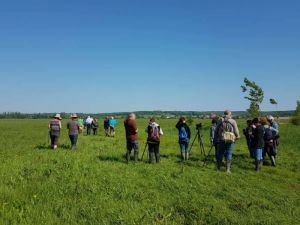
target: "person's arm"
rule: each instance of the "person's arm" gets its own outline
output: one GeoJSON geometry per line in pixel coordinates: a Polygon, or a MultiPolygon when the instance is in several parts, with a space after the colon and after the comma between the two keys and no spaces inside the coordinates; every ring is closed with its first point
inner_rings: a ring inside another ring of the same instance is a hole
{"type": "Polygon", "coordinates": [[[176,125],[176,127],[179,131],[181,127],[181,121],[179,121],[176,125]]]}
{"type": "Polygon", "coordinates": [[[160,135],[164,135],[164,133],[162,129],[160,128],[162,127],[159,127],[160,133],[160,135]]]}
{"type": "Polygon", "coordinates": [[[59,121],[59,125],[60,129],[62,129],[62,125],[61,121],[59,121]]]}
{"type": "Polygon", "coordinates": [[[145,132],[148,133],[149,133],[149,126],[145,128],[145,132]]]}
{"type": "Polygon", "coordinates": [[[189,126],[186,125],[186,127],[189,139],[191,138],[191,131],[189,127],[189,126]]]}
{"type": "Polygon", "coordinates": [[[240,135],[238,127],[236,122],[235,120],[233,126],[234,124],[234,131],[236,138],[236,140],[239,140],[240,139],[240,135]]]}

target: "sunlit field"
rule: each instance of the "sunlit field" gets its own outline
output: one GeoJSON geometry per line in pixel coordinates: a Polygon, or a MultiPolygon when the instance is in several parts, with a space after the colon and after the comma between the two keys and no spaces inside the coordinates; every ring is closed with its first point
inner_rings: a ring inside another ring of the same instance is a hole
{"type": "MultiPolygon", "coordinates": [[[[158,120],[165,134],[161,141],[161,163],[152,165],[146,163],[147,155],[144,156],[144,160],[137,163],[126,164],[124,156],[125,150],[125,134],[122,121],[119,121],[116,138],[105,137],[102,126],[98,136],[80,136],[77,151],[70,151],[65,121],[58,151],[49,150],[47,120],[0,120],[0,173],[1,177],[0,188],[0,224],[38,224],[113,224],[139,225],[146,224],[265,224],[300,224],[300,128],[281,121],[281,144],[279,150],[278,165],[275,169],[267,163],[259,173],[255,171],[253,161],[249,157],[244,137],[235,145],[232,174],[227,174],[223,171],[217,173],[214,162],[213,150],[206,164],[197,143],[193,149],[190,162],[182,164],[179,157],[179,148],[177,140],[176,120],[158,120]]],[[[144,149],[146,137],[144,131],[148,120],[138,120],[140,135],[140,158],[144,149]]],[[[209,150],[209,121],[200,121],[204,124],[203,137],[206,154],[209,150]]],[[[193,137],[196,133],[195,126],[199,121],[195,121],[192,127],[193,137]]],[[[245,126],[245,121],[239,121],[240,129],[245,126]]]]}

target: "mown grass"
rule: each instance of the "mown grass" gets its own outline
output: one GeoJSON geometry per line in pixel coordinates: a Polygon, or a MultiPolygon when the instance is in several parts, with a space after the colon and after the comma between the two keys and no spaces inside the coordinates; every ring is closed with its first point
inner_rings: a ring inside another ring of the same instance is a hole
{"type": "MultiPolygon", "coordinates": [[[[153,224],[300,224],[300,159],[300,129],[287,123],[281,123],[281,143],[277,169],[266,165],[260,173],[255,172],[253,162],[249,159],[244,138],[236,144],[233,166],[233,173],[229,175],[216,171],[212,156],[207,165],[203,167],[203,159],[197,145],[193,151],[191,161],[182,166],[178,157],[179,153],[175,120],[163,120],[159,121],[165,133],[161,146],[162,162],[158,165],[150,165],[144,162],[126,164],[123,155],[125,151],[124,131],[121,121],[118,126],[116,139],[105,138],[102,131],[100,136],[94,137],[80,136],[78,151],[72,152],[68,150],[69,141],[65,129],[59,142],[63,145],[57,152],[47,149],[47,120],[0,120],[0,162],[1,179],[0,188],[0,224],[126,224],[130,225],[153,224]]],[[[139,120],[141,155],[145,142],[146,135],[142,132],[147,124],[147,120],[139,120]]],[[[206,152],[209,148],[208,137],[209,121],[204,121],[205,127],[203,131],[206,152]]],[[[242,127],[244,121],[239,121],[242,127]]]]}

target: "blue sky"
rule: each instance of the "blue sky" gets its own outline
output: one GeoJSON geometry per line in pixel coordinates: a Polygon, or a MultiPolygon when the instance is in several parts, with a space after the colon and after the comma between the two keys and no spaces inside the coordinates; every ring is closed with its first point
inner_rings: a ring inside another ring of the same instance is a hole
{"type": "Polygon", "coordinates": [[[249,104],[243,97],[240,87],[245,76],[261,85],[265,91],[265,101],[262,106],[263,111],[276,109],[267,102],[270,97],[278,99],[280,110],[294,109],[297,101],[300,97],[300,2],[296,0],[254,0],[250,1],[226,0],[113,0],[109,1],[91,0],[82,1],[36,0],[0,1],[0,111],[41,112],[106,112],[152,110],[222,110],[226,109],[245,110],[249,104]]]}

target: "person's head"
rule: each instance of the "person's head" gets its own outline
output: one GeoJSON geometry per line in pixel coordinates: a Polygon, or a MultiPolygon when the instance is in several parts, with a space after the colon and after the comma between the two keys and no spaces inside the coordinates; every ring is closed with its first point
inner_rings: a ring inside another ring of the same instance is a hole
{"type": "Polygon", "coordinates": [[[135,113],[131,113],[128,115],[128,119],[136,120],[136,114],[135,113]]]}
{"type": "Polygon", "coordinates": [[[77,114],[72,114],[71,116],[71,120],[77,120],[78,118],[77,114]]]}
{"type": "Polygon", "coordinates": [[[267,120],[271,123],[273,123],[275,120],[273,116],[271,115],[270,114],[267,118],[267,120]]]}
{"type": "Polygon", "coordinates": [[[266,117],[262,117],[261,119],[260,117],[260,122],[263,126],[268,125],[269,125],[269,123],[266,117]]]}
{"type": "Polygon", "coordinates": [[[247,120],[247,125],[250,126],[252,125],[252,120],[247,120]]]}
{"type": "Polygon", "coordinates": [[[109,118],[112,120],[114,120],[114,117],[109,118]]]}
{"type": "Polygon", "coordinates": [[[254,118],[252,122],[255,126],[261,125],[260,124],[260,122],[258,118],[254,118]]]}
{"type": "Polygon", "coordinates": [[[211,118],[212,120],[212,124],[216,124],[218,122],[219,118],[217,115],[213,115],[211,118]]]}
{"type": "Polygon", "coordinates": [[[228,110],[225,110],[224,112],[224,116],[230,118],[232,117],[232,112],[228,110]]]}
{"type": "Polygon", "coordinates": [[[59,115],[61,114],[56,114],[53,118],[57,120],[62,120],[61,116],[59,115]]]}
{"type": "Polygon", "coordinates": [[[154,117],[150,118],[150,122],[149,120],[150,123],[155,123],[156,122],[156,118],[154,117]]]}
{"type": "Polygon", "coordinates": [[[182,123],[185,123],[186,122],[186,118],[184,117],[180,117],[179,121],[182,123]]]}

